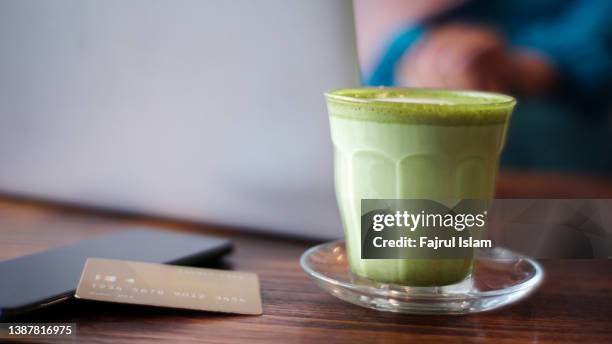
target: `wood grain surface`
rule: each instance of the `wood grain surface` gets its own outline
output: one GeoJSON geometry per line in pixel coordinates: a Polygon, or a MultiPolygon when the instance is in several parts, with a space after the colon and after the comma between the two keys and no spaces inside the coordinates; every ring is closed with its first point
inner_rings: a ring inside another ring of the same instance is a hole
{"type": "MultiPolygon", "coordinates": [[[[107,213],[6,196],[0,198],[0,259],[6,259],[74,242],[89,237],[136,225],[149,225],[172,231],[208,233],[230,237],[235,243],[235,252],[224,260],[223,267],[256,272],[260,275],[264,309],[263,316],[242,316],[180,311],[145,307],[92,303],[74,300],[22,317],[17,321],[46,322],[76,322],[78,326],[78,342],[91,343],[317,343],[612,343],[612,260],[551,260],[542,262],[546,270],[545,282],[538,291],[525,301],[496,311],[466,316],[423,316],[383,313],[347,304],[323,292],[311,282],[299,266],[298,259],[302,252],[315,243],[269,235],[240,233],[227,228],[133,215],[107,213]]],[[[540,175],[507,174],[500,177],[500,197],[548,197],[551,186],[547,181],[564,184],[564,197],[611,197],[612,185],[608,181],[540,175]],[[530,185],[529,191],[517,190],[524,182],[530,185]]]]}

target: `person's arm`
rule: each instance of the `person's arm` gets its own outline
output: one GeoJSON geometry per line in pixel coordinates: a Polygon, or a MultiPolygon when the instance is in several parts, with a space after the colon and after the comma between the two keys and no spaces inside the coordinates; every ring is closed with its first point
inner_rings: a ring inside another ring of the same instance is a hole
{"type": "Polygon", "coordinates": [[[416,24],[429,17],[434,16],[451,8],[461,5],[466,0],[413,0],[409,1],[401,0],[354,0],[354,8],[359,57],[363,74],[370,75],[386,49],[390,39],[394,37],[399,31],[404,29],[412,23],[416,24]]]}
{"type": "Polygon", "coordinates": [[[460,89],[473,89],[504,92],[510,92],[510,82],[515,76],[514,65],[510,56],[504,37],[488,27],[475,24],[460,22],[452,22],[429,27],[423,36],[404,56],[397,71],[397,80],[400,85],[418,87],[460,89]]]}
{"type": "Polygon", "coordinates": [[[519,94],[524,95],[540,95],[553,92],[559,80],[559,73],[551,60],[543,54],[531,49],[512,49],[510,59],[512,65],[513,75],[508,76],[510,89],[515,91],[519,94]]]}
{"type": "Polygon", "coordinates": [[[492,28],[477,24],[454,22],[431,27],[405,56],[398,70],[400,84],[407,86],[458,89],[473,89],[513,93],[517,95],[538,95],[548,92],[556,81],[556,72],[550,62],[543,56],[535,52],[523,49],[517,50],[508,46],[503,35],[497,33],[492,28]]]}
{"type": "Polygon", "coordinates": [[[508,45],[502,36],[496,34],[493,28],[475,24],[447,21],[442,21],[427,27],[427,33],[413,49],[405,55],[398,71],[400,84],[413,86],[492,90],[509,92],[519,95],[539,95],[553,92],[558,89],[571,90],[573,98],[589,101],[602,99],[610,92],[612,80],[612,21],[607,19],[612,10],[612,0],[577,0],[572,4],[568,5],[564,13],[550,20],[526,27],[515,36],[521,38],[508,45]]]}

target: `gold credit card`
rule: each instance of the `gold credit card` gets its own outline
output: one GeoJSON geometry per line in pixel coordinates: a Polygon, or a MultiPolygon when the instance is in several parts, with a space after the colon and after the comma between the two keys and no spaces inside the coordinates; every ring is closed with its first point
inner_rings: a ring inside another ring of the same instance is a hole
{"type": "Polygon", "coordinates": [[[255,273],[178,266],[96,258],[89,258],[86,262],[75,296],[80,299],[152,306],[220,312],[257,315],[262,313],[260,290],[258,277],[255,273]]]}

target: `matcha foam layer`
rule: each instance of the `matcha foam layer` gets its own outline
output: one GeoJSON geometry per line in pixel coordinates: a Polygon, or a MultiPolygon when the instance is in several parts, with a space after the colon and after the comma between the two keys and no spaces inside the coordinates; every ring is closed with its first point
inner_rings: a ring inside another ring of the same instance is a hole
{"type": "Polygon", "coordinates": [[[396,123],[451,125],[481,125],[501,123],[505,123],[508,119],[516,101],[513,97],[495,93],[472,91],[465,91],[409,88],[357,88],[333,90],[325,94],[328,102],[330,116],[370,121],[396,123]]]}

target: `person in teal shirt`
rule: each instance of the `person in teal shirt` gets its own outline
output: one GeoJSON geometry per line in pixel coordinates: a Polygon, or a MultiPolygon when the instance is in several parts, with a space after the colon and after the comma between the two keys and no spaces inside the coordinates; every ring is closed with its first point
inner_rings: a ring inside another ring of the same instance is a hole
{"type": "Polygon", "coordinates": [[[504,167],[612,173],[612,139],[610,127],[612,86],[612,0],[540,0],[518,1],[473,0],[469,1],[447,1],[447,5],[399,31],[384,45],[373,66],[364,76],[364,84],[371,86],[402,86],[474,89],[504,92],[517,96],[519,103],[513,116],[502,163],[504,167]]]}

